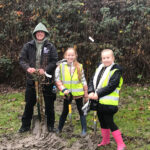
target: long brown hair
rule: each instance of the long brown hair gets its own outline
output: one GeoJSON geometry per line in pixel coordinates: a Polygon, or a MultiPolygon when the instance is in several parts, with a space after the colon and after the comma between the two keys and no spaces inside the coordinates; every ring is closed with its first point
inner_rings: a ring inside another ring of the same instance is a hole
{"type": "Polygon", "coordinates": [[[73,50],[75,54],[76,58],[74,61],[74,66],[76,70],[77,68],[77,72],[79,81],[81,81],[82,72],[82,68],[81,65],[77,60],[78,55],[76,50],[73,48],[71,47],[67,49],[64,54],[64,59],[65,57],[66,56],[68,51],[71,50],[73,50]]]}

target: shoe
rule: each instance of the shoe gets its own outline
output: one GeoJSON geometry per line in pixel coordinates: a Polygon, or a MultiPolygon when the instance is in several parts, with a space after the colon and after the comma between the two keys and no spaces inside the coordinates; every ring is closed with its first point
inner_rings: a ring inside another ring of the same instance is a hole
{"type": "Polygon", "coordinates": [[[63,130],[57,129],[56,132],[56,134],[60,134],[62,131],[63,130]]]}
{"type": "Polygon", "coordinates": [[[30,127],[24,127],[22,126],[19,130],[19,131],[17,132],[22,133],[26,132],[30,130],[30,127]]]}
{"type": "Polygon", "coordinates": [[[47,126],[49,127],[47,127],[49,133],[50,132],[55,132],[56,130],[55,131],[54,127],[47,126]]]}
{"type": "Polygon", "coordinates": [[[82,130],[81,135],[81,137],[86,137],[87,134],[85,130],[82,130]]]}
{"type": "Polygon", "coordinates": [[[113,131],[112,134],[117,144],[117,150],[124,150],[126,147],[125,142],[124,144],[123,140],[120,130],[115,130],[117,131],[113,131]]]}
{"type": "Polygon", "coordinates": [[[101,143],[97,145],[99,147],[107,145],[110,143],[110,129],[103,129],[102,127],[101,131],[102,139],[101,143]]]}
{"type": "Polygon", "coordinates": [[[84,116],[80,116],[80,119],[82,128],[81,137],[85,137],[86,136],[87,126],[86,121],[86,117],[84,116]]]}

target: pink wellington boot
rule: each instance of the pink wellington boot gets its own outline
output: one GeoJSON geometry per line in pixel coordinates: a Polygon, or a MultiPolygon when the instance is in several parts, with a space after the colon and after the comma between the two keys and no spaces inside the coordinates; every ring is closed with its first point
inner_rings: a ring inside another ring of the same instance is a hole
{"type": "Polygon", "coordinates": [[[117,144],[117,150],[124,150],[126,146],[124,142],[123,141],[121,133],[119,130],[115,130],[117,131],[112,132],[112,134],[117,144]]]}
{"type": "Polygon", "coordinates": [[[101,132],[102,136],[102,140],[100,144],[96,145],[99,146],[97,147],[104,146],[110,143],[110,129],[103,129],[102,127],[101,132]]]}

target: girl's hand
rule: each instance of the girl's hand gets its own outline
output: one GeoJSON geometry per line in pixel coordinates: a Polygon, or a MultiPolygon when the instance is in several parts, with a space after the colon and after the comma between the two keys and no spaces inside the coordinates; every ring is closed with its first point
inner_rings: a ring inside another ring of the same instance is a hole
{"type": "Polygon", "coordinates": [[[94,95],[92,99],[97,100],[98,100],[98,96],[97,93],[94,93],[94,95]]]}
{"type": "Polygon", "coordinates": [[[87,102],[89,98],[88,97],[84,97],[84,103],[86,103],[87,102]]]}
{"type": "Polygon", "coordinates": [[[64,95],[68,95],[69,94],[69,90],[65,90],[64,93],[64,95]]]}
{"type": "Polygon", "coordinates": [[[93,97],[95,93],[93,92],[89,94],[88,97],[89,99],[93,99],[93,97]]]}

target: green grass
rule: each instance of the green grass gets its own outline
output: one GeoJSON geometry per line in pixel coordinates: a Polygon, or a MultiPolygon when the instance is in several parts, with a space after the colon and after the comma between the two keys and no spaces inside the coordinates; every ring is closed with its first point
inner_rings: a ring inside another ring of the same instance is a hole
{"type": "MultiPolygon", "coordinates": [[[[119,110],[114,117],[116,123],[123,134],[123,137],[126,144],[128,150],[136,149],[137,150],[150,150],[150,87],[137,86],[127,86],[125,84],[121,92],[119,110]]],[[[24,108],[24,93],[15,93],[9,94],[5,95],[0,94],[0,135],[14,133],[16,133],[19,128],[21,124],[21,118],[24,108]]],[[[72,113],[73,134],[77,135],[81,133],[81,126],[79,116],[77,112],[78,111],[72,113]]],[[[93,132],[93,113],[92,111],[87,115],[88,134],[92,134],[93,132]]],[[[68,146],[73,144],[72,143],[76,141],[74,137],[70,138],[68,142],[68,146]]],[[[111,135],[112,146],[115,150],[116,146],[116,145],[111,135]]],[[[58,123],[59,116],[56,111],[56,125],[57,127],[58,123]]],[[[67,135],[68,133],[63,132],[62,137],[68,139],[67,135]]],[[[100,127],[98,122],[98,133],[100,136],[100,127]]],[[[64,129],[67,125],[65,123],[64,129]]],[[[106,148],[101,148],[102,150],[106,148]]],[[[68,119],[67,122],[68,124],[68,119]]]]}
{"type": "Polygon", "coordinates": [[[126,142],[128,149],[147,150],[149,150],[150,148],[150,123],[150,87],[130,86],[124,86],[123,90],[121,92],[121,96],[119,110],[117,114],[115,116],[115,121],[118,126],[122,132],[126,140],[125,142],[126,142]]]}
{"type": "Polygon", "coordinates": [[[1,129],[0,131],[0,135],[5,134],[15,133],[18,129],[20,125],[20,119],[23,112],[24,106],[24,97],[23,93],[13,93],[15,94],[0,95],[0,129],[1,129]]]}

